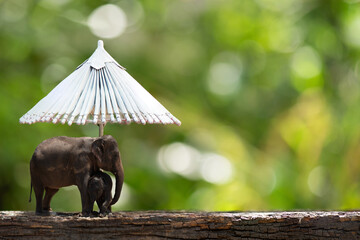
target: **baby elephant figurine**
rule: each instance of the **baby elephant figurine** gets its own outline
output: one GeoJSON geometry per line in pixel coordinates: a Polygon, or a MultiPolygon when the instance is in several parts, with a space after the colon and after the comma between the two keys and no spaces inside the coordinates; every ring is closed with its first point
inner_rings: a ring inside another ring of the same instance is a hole
{"type": "Polygon", "coordinates": [[[90,200],[90,206],[92,209],[95,201],[96,201],[99,209],[100,211],[100,215],[103,216],[107,215],[111,213],[111,207],[112,197],[111,193],[112,187],[112,182],[111,177],[107,174],[101,171],[96,171],[90,178],[88,182],[88,188],[87,190],[88,196],[90,200]]]}

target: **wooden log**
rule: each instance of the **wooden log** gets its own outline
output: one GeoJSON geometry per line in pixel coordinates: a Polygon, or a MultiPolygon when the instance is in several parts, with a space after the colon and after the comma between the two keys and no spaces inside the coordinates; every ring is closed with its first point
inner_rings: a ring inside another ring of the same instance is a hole
{"type": "Polygon", "coordinates": [[[11,211],[1,211],[0,216],[0,239],[84,239],[88,240],[95,239],[240,239],[360,239],[360,211],[345,211],[340,212],[328,211],[272,212],[178,212],[155,211],[115,212],[112,216],[101,218],[89,218],[81,217],[75,213],[54,213],[50,216],[36,216],[33,212],[11,211]]]}

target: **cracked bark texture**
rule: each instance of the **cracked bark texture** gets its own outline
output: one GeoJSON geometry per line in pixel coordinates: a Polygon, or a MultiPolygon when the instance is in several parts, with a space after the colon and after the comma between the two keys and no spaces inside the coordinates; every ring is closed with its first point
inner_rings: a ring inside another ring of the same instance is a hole
{"type": "Polygon", "coordinates": [[[181,212],[152,211],[116,212],[111,216],[103,218],[89,218],[81,217],[75,213],[54,213],[50,216],[35,216],[34,212],[8,211],[1,211],[0,216],[0,239],[130,239],[259,239],[360,239],[360,211],[354,211],[339,212],[331,211],[270,212],[181,212]]]}

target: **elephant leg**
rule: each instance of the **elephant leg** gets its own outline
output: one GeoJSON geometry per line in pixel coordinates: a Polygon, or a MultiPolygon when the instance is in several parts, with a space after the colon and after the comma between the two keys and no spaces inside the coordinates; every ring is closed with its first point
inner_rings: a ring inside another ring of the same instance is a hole
{"type": "Polygon", "coordinates": [[[91,207],[90,208],[90,212],[93,213],[93,206],[95,201],[94,200],[90,200],[89,204],[91,207]]]}
{"type": "Polygon", "coordinates": [[[93,192],[89,192],[88,194],[89,206],[90,212],[94,213],[93,212],[93,207],[96,200],[96,196],[91,193],[93,192]]]}
{"type": "Polygon", "coordinates": [[[111,202],[112,200],[111,189],[104,194],[105,195],[104,198],[105,200],[103,204],[104,210],[105,208],[106,213],[111,213],[111,202]]]}
{"type": "Polygon", "coordinates": [[[97,203],[101,214],[106,215],[110,213],[111,213],[111,200],[112,202],[111,192],[107,193],[109,194],[105,193],[103,194],[99,200],[97,200],[97,203]]]}
{"type": "Polygon", "coordinates": [[[41,215],[43,214],[43,210],[42,203],[44,193],[44,189],[43,185],[39,184],[34,184],[33,182],[34,193],[35,191],[36,203],[36,215],[41,215]]]}
{"type": "Polygon", "coordinates": [[[104,201],[101,199],[96,201],[99,209],[100,214],[106,214],[106,208],[104,206],[104,201]]]}
{"type": "Polygon", "coordinates": [[[50,204],[50,202],[55,193],[58,192],[59,189],[57,189],[45,188],[46,191],[45,194],[43,201],[43,210],[47,211],[51,211],[50,204]]]}
{"type": "Polygon", "coordinates": [[[77,185],[80,192],[82,205],[82,215],[85,216],[89,216],[91,212],[90,205],[90,200],[87,192],[88,182],[90,177],[88,176],[86,176],[82,179],[78,179],[77,181],[77,185]]]}

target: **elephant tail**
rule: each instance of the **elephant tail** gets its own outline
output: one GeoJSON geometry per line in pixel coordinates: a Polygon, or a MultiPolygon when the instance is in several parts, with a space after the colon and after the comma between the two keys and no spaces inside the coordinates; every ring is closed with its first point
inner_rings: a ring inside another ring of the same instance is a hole
{"type": "Polygon", "coordinates": [[[31,202],[32,188],[32,183],[31,181],[30,193],[29,200],[29,204],[31,202]]]}

